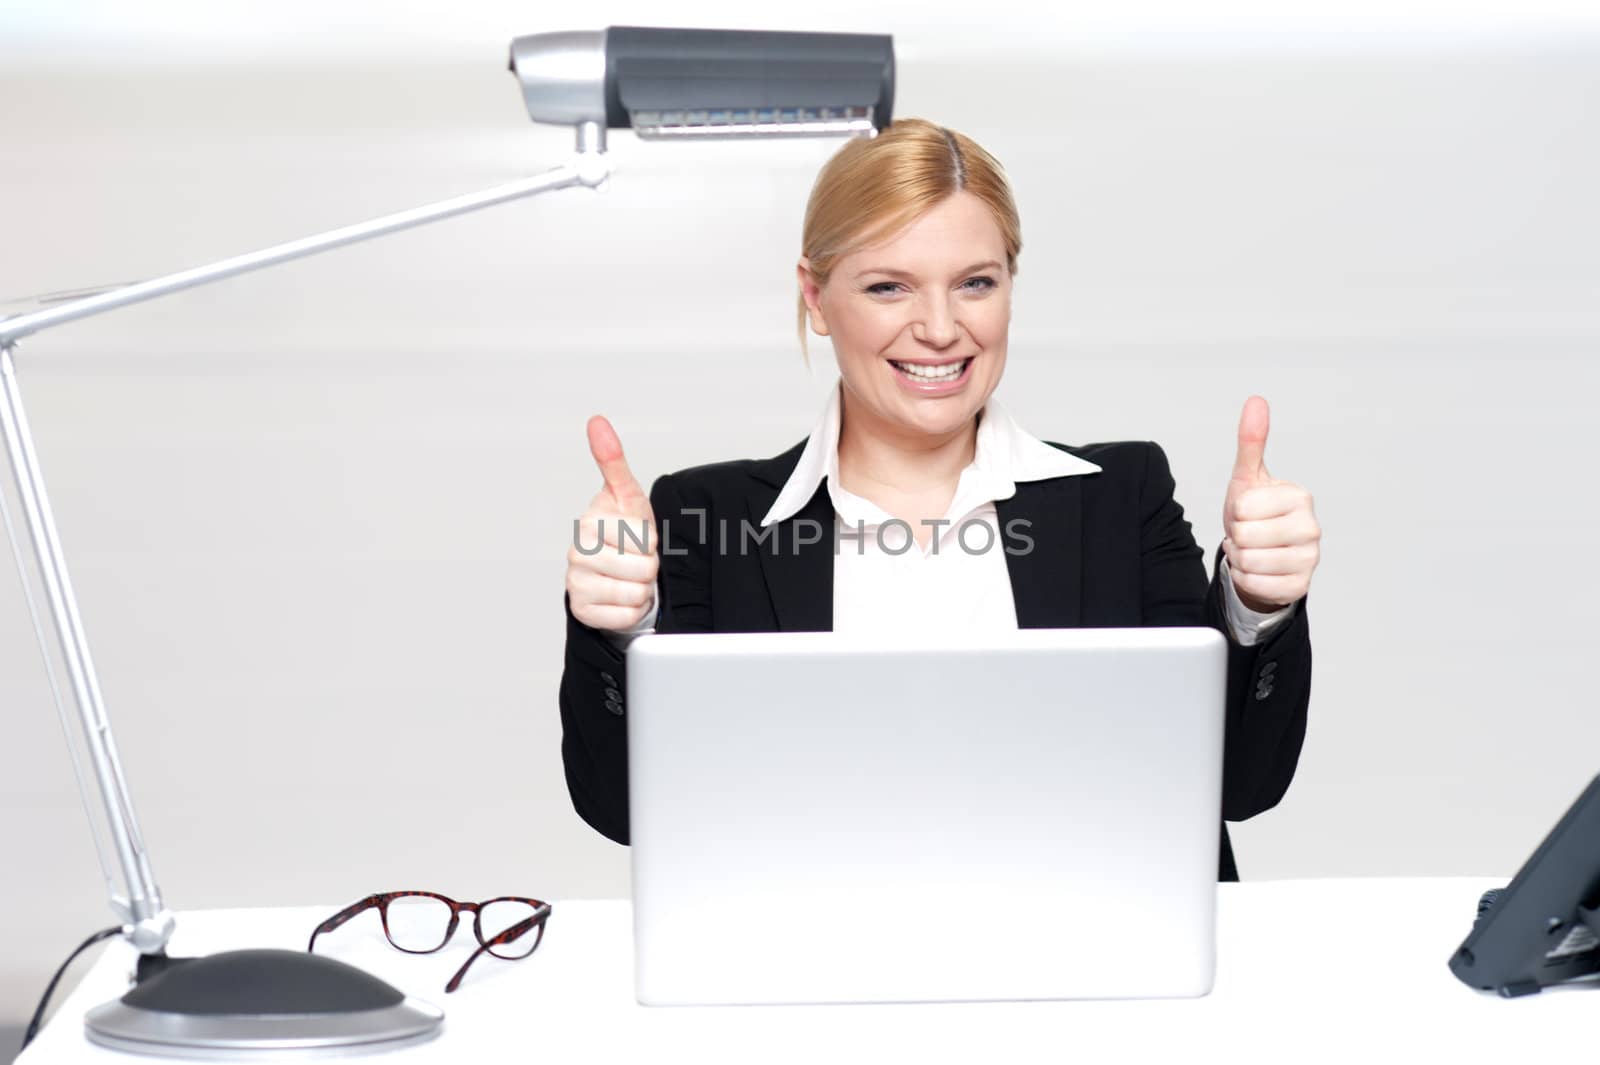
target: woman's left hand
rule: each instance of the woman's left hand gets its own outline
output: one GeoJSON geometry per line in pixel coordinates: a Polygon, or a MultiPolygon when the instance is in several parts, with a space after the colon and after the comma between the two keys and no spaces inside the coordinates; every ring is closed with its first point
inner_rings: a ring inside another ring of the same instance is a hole
{"type": "Polygon", "coordinates": [[[1303,486],[1271,477],[1264,464],[1264,452],[1269,426],[1269,408],[1263,397],[1251,396],[1246,402],[1239,425],[1237,457],[1223,505],[1224,549],[1234,586],[1243,605],[1263,614],[1297,602],[1307,594],[1313,572],[1320,559],[1321,529],[1314,512],[1312,496],[1303,486]]]}

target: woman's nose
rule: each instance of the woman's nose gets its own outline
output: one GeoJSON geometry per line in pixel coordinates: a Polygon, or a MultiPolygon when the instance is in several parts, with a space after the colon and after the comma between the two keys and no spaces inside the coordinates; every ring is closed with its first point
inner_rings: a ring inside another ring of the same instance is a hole
{"type": "Polygon", "coordinates": [[[942,293],[926,297],[921,303],[919,320],[913,323],[913,336],[921,342],[937,348],[947,347],[958,339],[959,329],[948,300],[942,293]]]}

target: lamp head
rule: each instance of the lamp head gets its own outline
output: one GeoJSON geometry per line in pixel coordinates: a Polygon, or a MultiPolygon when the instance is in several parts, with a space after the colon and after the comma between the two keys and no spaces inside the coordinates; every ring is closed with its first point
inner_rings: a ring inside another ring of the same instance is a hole
{"type": "Polygon", "coordinates": [[[594,122],[602,129],[631,129],[642,138],[851,135],[872,137],[892,121],[894,66],[892,38],[888,35],[687,29],[614,26],[604,30],[541,33],[517,38],[511,44],[509,69],[517,76],[532,120],[575,127],[594,122]]]}

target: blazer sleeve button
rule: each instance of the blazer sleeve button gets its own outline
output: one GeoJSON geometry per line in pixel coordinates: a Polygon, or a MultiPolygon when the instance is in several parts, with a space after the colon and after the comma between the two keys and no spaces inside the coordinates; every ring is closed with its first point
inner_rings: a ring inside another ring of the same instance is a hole
{"type": "Polygon", "coordinates": [[[621,701],[621,692],[615,687],[606,687],[605,692],[608,701],[621,701]]]}
{"type": "Polygon", "coordinates": [[[616,678],[609,671],[602,671],[600,676],[605,685],[609,687],[618,687],[616,678]]]}
{"type": "Polygon", "coordinates": [[[604,704],[606,709],[612,714],[616,716],[621,716],[623,712],[622,704],[617,700],[608,698],[604,704]]]}

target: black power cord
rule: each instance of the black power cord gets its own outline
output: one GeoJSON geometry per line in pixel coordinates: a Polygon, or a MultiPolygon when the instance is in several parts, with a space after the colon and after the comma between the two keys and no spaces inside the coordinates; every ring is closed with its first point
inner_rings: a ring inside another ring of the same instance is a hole
{"type": "Polygon", "coordinates": [[[73,951],[57,971],[47,987],[33,1016],[25,1032],[19,1051],[26,1048],[36,1036],[42,1024],[50,1000],[67,969],[74,960],[87,949],[97,943],[122,933],[124,928],[118,926],[99,931],[87,939],[73,951]]]}

